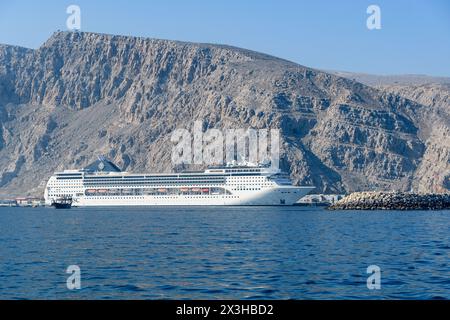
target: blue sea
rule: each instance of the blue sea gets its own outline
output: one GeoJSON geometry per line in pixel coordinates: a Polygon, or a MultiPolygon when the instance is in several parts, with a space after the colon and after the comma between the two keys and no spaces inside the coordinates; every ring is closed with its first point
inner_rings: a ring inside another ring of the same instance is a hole
{"type": "Polygon", "coordinates": [[[107,208],[58,210],[50,208],[0,208],[0,299],[437,299],[450,299],[450,211],[328,211],[322,208],[282,207],[149,207],[145,208],[107,208]],[[367,268],[370,264],[380,267],[380,290],[369,290],[367,286],[367,268]],[[65,282],[70,275],[65,270],[72,265],[79,266],[81,289],[69,290],[65,282]]]}

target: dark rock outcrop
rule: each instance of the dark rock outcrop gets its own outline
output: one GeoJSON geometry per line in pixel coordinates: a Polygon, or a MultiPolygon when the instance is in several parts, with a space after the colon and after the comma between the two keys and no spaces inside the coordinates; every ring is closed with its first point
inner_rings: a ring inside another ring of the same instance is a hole
{"type": "Polygon", "coordinates": [[[450,209],[450,194],[423,194],[399,192],[355,192],[328,207],[329,210],[439,210],[450,209]]]}

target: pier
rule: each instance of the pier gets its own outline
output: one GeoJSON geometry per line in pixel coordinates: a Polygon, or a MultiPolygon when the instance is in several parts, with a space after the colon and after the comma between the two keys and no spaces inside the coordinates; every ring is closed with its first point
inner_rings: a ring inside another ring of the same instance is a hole
{"type": "Polygon", "coordinates": [[[313,207],[326,207],[331,205],[344,198],[345,196],[346,195],[338,194],[309,194],[303,197],[294,204],[294,206],[313,207]]]}
{"type": "Polygon", "coordinates": [[[40,198],[28,197],[17,197],[19,198],[11,199],[0,199],[0,207],[41,207],[45,206],[45,200],[40,198]]]}

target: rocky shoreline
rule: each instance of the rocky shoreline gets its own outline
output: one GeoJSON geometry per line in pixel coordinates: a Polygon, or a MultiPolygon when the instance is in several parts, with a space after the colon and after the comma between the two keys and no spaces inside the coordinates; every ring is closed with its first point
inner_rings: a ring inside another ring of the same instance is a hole
{"type": "Polygon", "coordinates": [[[422,194],[406,192],[355,192],[342,199],[327,208],[330,210],[439,210],[450,209],[450,194],[422,194]]]}

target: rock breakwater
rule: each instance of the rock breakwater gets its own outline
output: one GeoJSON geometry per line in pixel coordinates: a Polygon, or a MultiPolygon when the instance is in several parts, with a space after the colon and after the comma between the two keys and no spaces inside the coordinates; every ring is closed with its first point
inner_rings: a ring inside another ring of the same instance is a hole
{"type": "Polygon", "coordinates": [[[423,194],[404,192],[355,192],[337,202],[328,208],[330,210],[437,210],[450,209],[450,194],[423,194]]]}

